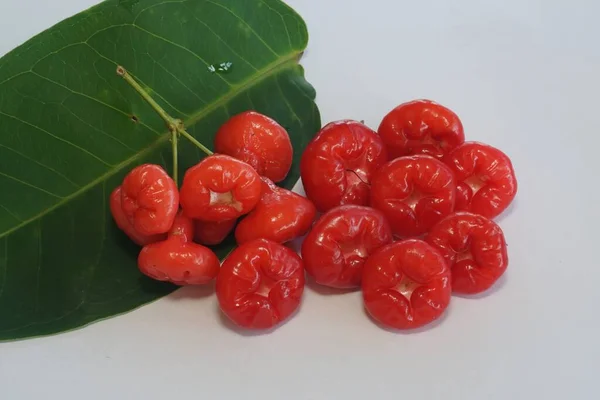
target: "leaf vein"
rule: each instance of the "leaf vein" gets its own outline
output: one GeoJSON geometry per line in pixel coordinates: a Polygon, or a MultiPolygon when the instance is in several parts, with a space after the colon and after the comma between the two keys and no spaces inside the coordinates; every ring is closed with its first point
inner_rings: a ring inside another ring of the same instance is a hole
{"type": "Polygon", "coordinates": [[[108,132],[93,125],[84,120],[76,114],[73,111],[63,104],[60,105],[70,114],[82,123],[90,127],[90,128],[111,139],[118,143],[127,149],[133,152],[137,151],[137,150],[130,147],[114,136],[110,135],[108,132]]]}
{"type": "Polygon", "coordinates": [[[23,71],[21,72],[16,74],[12,76],[7,78],[4,80],[0,82],[0,86],[5,84],[5,83],[9,82],[18,77],[30,73],[30,71],[23,71]]]}
{"type": "Polygon", "coordinates": [[[75,148],[90,156],[104,164],[109,167],[113,166],[92,153],[85,149],[67,140],[55,135],[48,131],[36,125],[23,120],[15,116],[0,111],[0,115],[13,119],[21,123],[29,126],[40,131],[41,132],[46,134],[75,148]]]}
{"type": "Polygon", "coordinates": [[[226,10],[227,11],[232,15],[238,19],[241,23],[248,27],[250,30],[263,45],[275,55],[279,57],[281,55],[276,52],[273,49],[247,22],[234,12],[230,9],[221,4],[215,2],[211,0],[204,0],[204,1],[215,5],[226,10]]]}
{"type": "Polygon", "coordinates": [[[284,18],[283,14],[278,11],[272,7],[264,0],[259,0],[259,1],[272,11],[277,14],[278,14],[281,19],[282,22],[286,32],[288,41],[290,48],[294,47],[292,46],[291,36],[284,18]]]}
{"type": "Polygon", "coordinates": [[[97,268],[100,263],[104,249],[106,241],[106,224],[107,220],[106,193],[106,181],[103,181],[102,186],[102,213],[101,226],[102,238],[100,248],[98,254],[94,263],[91,267],[90,278],[86,289],[82,298],[82,302],[78,308],[79,308],[85,303],[94,279],[97,268]]]}
{"type": "Polygon", "coordinates": [[[216,38],[220,40],[228,49],[240,59],[243,61],[256,71],[258,70],[255,65],[252,64],[242,56],[236,51],[217,33],[207,24],[203,21],[197,17],[195,13],[192,13],[193,18],[200,23],[206,27],[210,32],[214,34],[216,38]]]}
{"type": "Polygon", "coordinates": [[[148,53],[149,58],[153,60],[156,65],[157,65],[173,78],[179,83],[195,97],[199,100],[204,104],[206,104],[206,100],[202,99],[201,97],[183,82],[176,76],[165,67],[157,60],[149,54],[148,53]]]}
{"type": "MultiPolygon", "coordinates": [[[[104,83],[120,96],[121,99],[125,102],[127,102],[127,100],[120,90],[116,89],[115,88],[98,70],[97,67],[97,59],[93,64],[94,70],[100,79],[104,81],[104,83]]],[[[94,48],[93,51],[95,51],[94,48]]]]}
{"type": "Polygon", "coordinates": [[[2,144],[0,144],[0,148],[1,147],[13,152],[18,155],[28,160],[41,166],[59,176],[71,184],[76,188],[80,188],[81,186],[77,184],[66,176],[58,171],[41,162],[26,155],[14,149],[2,144]]]}
{"type": "MultiPolygon", "coordinates": [[[[134,27],[145,33],[172,45],[173,46],[185,51],[204,63],[207,68],[210,64],[196,53],[187,48],[186,47],[172,41],[154,33],[134,24],[134,27]]],[[[224,78],[221,74],[217,74],[218,77],[226,83],[229,87],[233,86],[231,82],[224,78]]]]}
{"type": "MultiPolygon", "coordinates": [[[[176,107],[163,97],[160,93],[153,89],[152,93],[155,97],[160,99],[167,105],[179,114],[187,117],[188,115],[189,114],[183,112],[176,107]]],[[[149,87],[139,76],[135,76],[134,74],[130,72],[130,73],[142,86],[149,87]]]]}
{"type": "Polygon", "coordinates": [[[137,15],[135,17],[132,24],[136,24],[137,21],[140,16],[145,12],[153,8],[161,6],[167,4],[172,4],[170,3],[177,4],[181,4],[186,2],[186,0],[176,0],[172,1],[166,1],[154,4],[151,5],[139,11],[137,15]]]}
{"type": "Polygon", "coordinates": [[[36,72],[32,71],[32,73],[41,78],[62,88],[72,93],[72,94],[81,96],[87,98],[104,106],[118,112],[127,117],[129,117],[128,113],[98,99],[81,92],[76,91],[60,83],[40,74],[36,72]]]}
{"type": "Polygon", "coordinates": [[[20,222],[23,221],[20,218],[9,209],[5,206],[1,204],[0,203],[0,207],[3,209],[11,216],[16,220],[20,222]]]}
{"type": "MultiPolygon", "coordinates": [[[[122,169],[140,159],[142,159],[168,141],[169,137],[169,132],[165,132],[146,148],[120,163],[100,176],[54,205],[40,212],[36,215],[9,229],[4,232],[0,233],[0,238],[3,238],[44,216],[52,212],[74,198],[89,190],[101,182],[114,175],[122,169]]],[[[235,97],[243,90],[247,90],[274,73],[274,71],[289,68],[289,64],[297,60],[298,53],[293,53],[283,58],[261,70],[258,74],[239,85],[234,86],[230,91],[194,114],[185,122],[185,126],[191,126],[210,113],[222,106],[235,97]]]]}
{"type": "Polygon", "coordinates": [[[290,111],[293,115],[293,116],[298,122],[301,127],[304,127],[303,123],[301,119],[297,114],[294,108],[293,108],[284,94],[280,84],[279,79],[275,79],[276,82],[275,82],[279,92],[284,102],[290,111]]]}
{"type": "Polygon", "coordinates": [[[263,69],[259,70],[257,74],[253,77],[246,81],[234,86],[218,100],[208,105],[204,108],[193,114],[190,117],[185,123],[186,126],[190,126],[196,123],[202,118],[227,103],[238,95],[243,91],[255,85],[267,77],[271,75],[272,72],[278,69],[283,69],[283,67],[292,61],[296,61],[299,53],[292,53],[286,57],[284,57],[278,61],[269,65],[263,69]]]}
{"type": "Polygon", "coordinates": [[[249,91],[246,92],[246,97],[247,97],[250,104],[252,108],[252,109],[257,110],[257,108],[251,96],[249,91]]]}
{"type": "Polygon", "coordinates": [[[47,194],[53,197],[60,199],[64,199],[64,197],[63,197],[39,187],[10,175],[2,172],[0,172],[0,176],[3,176],[9,179],[21,184],[32,188],[47,194]]]}

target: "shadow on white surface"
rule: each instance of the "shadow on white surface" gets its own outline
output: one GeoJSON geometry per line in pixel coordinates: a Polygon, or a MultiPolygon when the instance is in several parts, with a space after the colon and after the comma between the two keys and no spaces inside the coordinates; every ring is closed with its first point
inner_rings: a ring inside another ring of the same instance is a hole
{"type": "Polygon", "coordinates": [[[230,320],[220,309],[218,303],[214,310],[219,314],[219,321],[222,326],[242,336],[248,337],[263,336],[271,334],[280,329],[290,321],[295,318],[298,313],[302,307],[302,302],[292,315],[291,315],[284,321],[278,325],[270,329],[262,330],[257,330],[245,329],[237,325],[230,320]]]}
{"type": "Polygon", "coordinates": [[[311,276],[307,275],[306,280],[306,287],[312,291],[320,295],[324,296],[343,295],[356,292],[360,290],[359,288],[351,289],[340,289],[326,286],[318,284],[311,276]]]}
{"type": "Polygon", "coordinates": [[[212,282],[206,285],[190,286],[186,286],[179,289],[174,292],[166,298],[171,301],[176,301],[192,299],[198,299],[210,297],[215,294],[215,284],[214,279],[212,282]]]}
{"type": "Polygon", "coordinates": [[[401,335],[410,335],[422,333],[430,330],[434,329],[443,323],[448,317],[451,312],[452,305],[452,301],[451,301],[445,312],[439,317],[435,320],[428,324],[419,328],[408,330],[403,330],[391,328],[383,325],[372,317],[365,307],[363,307],[363,311],[366,316],[376,325],[380,328],[391,333],[401,335]]]}
{"type": "Polygon", "coordinates": [[[505,285],[507,280],[506,271],[489,289],[481,293],[475,294],[474,295],[460,294],[453,293],[452,296],[460,298],[469,299],[482,299],[493,295],[501,290],[505,285]]]}
{"type": "Polygon", "coordinates": [[[493,220],[499,225],[501,225],[504,220],[512,216],[516,211],[515,209],[517,208],[518,202],[518,195],[511,203],[507,209],[497,217],[493,220]]]}

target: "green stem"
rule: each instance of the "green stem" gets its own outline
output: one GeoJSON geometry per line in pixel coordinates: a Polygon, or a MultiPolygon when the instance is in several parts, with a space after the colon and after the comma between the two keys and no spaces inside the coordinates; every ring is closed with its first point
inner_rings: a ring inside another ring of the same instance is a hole
{"type": "Polygon", "coordinates": [[[131,85],[150,105],[163,119],[169,125],[174,125],[175,123],[174,119],[168,115],[164,109],[150,96],[146,90],[142,88],[128,72],[123,67],[119,66],[117,68],[117,74],[123,77],[125,81],[131,85]]]}
{"type": "MultiPolygon", "coordinates": [[[[125,81],[133,87],[144,99],[161,117],[167,124],[174,138],[173,132],[177,132],[184,136],[205,153],[212,156],[213,152],[203,145],[186,131],[181,120],[175,119],[170,116],[149,94],[145,89],[140,86],[137,82],[127,71],[124,67],[118,66],[116,71],[119,76],[123,77],[125,81]]],[[[172,141],[176,144],[176,140],[172,141]]],[[[174,152],[174,158],[176,159],[175,154],[174,152]]]]}
{"type": "Polygon", "coordinates": [[[197,140],[183,128],[183,124],[181,121],[177,121],[176,125],[175,125],[178,132],[183,136],[194,144],[204,152],[208,155],[212,155],[214,153],[197,140]]]}
{"type": "Polygon", "coordinates": [[[173,180],[174,180],[177,187],[179,187],[178,178],[178,134],[177,130],[173,129],[171,132],[172,151],[173,163],[173,180]]]}

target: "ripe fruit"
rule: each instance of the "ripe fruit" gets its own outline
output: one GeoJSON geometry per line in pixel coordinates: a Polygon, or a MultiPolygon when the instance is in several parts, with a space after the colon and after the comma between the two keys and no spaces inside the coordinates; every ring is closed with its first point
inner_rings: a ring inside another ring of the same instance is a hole
{"type": "Polygon", "coordinates": [[[398,158],[388,163],[378,170],[373,179],[371,191],[371,206],[382,211],[390,223],[394,234],[404,238],[418,236],[427,232],[433,225],[453,211],[456,193],[456,187],[454,177],[449,168],[440,161],[432,157],[424,155],[416,155],[398,158]]]}
{"type": "Polygon", "coordinates": [[[235,232],[237,243],[241,244],[259,238],[264,238],[280,243],[285,243],[303,235],[309,230],[316,215],[316,209],[311,201],[289,190],[278,187],[267,178],[262,178],[262,196],[258,204],[238,225],[235,232]]]}
{"type": "Polygon", "coordinates": [[[421,154],[430,155],[440,160],[444,155],[464,142],[465,138],[462,124],[458,116],[451,110],[437,103],[427,100],[415,100],[399,105],[386,115],[378,128],[378,132],[392,158],[410,155],[421,154]]]}
{"type": "Polygon", "coordinates": [[[392,234],[390,226],[381,212],[369,207],[350,205],[336,207],[323,215],[314,226],[303,242],[301,251],[307,272],[314,277],[317,283],[336,288],[349,288],[360,287],[365,260],[380,247],[392,242],[392,234]]]}
{"type": "Polygon", "coordinates": [[[432,247],[424,241],[413,239],[408,239],[382,247],[371,256],[365,264],[362,284],[363,298],[366,309],[375,320],[386,326],[397,329],[414,329],[425,325],[439,318],[447,308],[451,298],[450,271],[443,257],[432,247]]]}
{"type": "Polygon", "coordinates": [[[144,236],[166,233],[171,227],[178,211],[179,195],[176,184],[162,167],[152,164],[143,164],[130,171],[125,177],[121,186],[121,207],[132,225],[137,232],[144,236]]]}
{"type": "Polygon", "coordinates": [[[308,145],[301,158],[301,177],[307,197],[312,200],[319,211],[325,212],[337,206],[347,204],[368,205],[371,177],[378,168],[389,160],[382,141],[375,132],[363,124],[355,121],[344,120],[327,124],[308,145]]]}
{"type": "Polygon", "coordinates": [[[289,135],[285,129],[275,121],[265,115],[252,111],[246,111],[231,118],[219,128],[215,138],[215,152],[223,154],[227,154],[251,165],[259,174],[277,182],[284,180],[291,168],[293,156],[293,150],[289,135]]]}
{"type": "Polygon", "coordinates": [[[176,218],[167,240],[147,245],[143,248],[138,257],[138,266],[141,272],[155,280],[171,282],[178,285],[199,285],[207,283],[216,277],[219,271],[220,262],[216,255],[208,248],[192,242],[193,234],[193,221],[180,213],[176,218]]]}
{"type": "Polygon", "coordinates": [[[217,278],[216,285],[217,296],[221,310],[229,318],[238,326],[251,329],[268,329],[278,325],[288,318],[299,307],[303,293],[305,282],[303,264],[299,256],[292,250],[282,245],[266,239],[257,239],[241,245],[232,252],[224,262],[217,278]]]}
{"type": "Polygon", "coordinates": [[[214,221],[208,221],[194,220],[194,241],[203,245],[212,246],[222,243],[232,231],[236,224],[237,220],[233,219],[234,220],[214,221]]]}
{"type": "Polygon", "coordinates": [[[173,171],[178,172],[178,138],[181,134],[209,156],[186,171],[179,194],[176,186],[177,172],[172,180],[160,166],[148,164],[133,169],[110,196],[110,208],[117,226],[142,247],[137,260],[141,272],[154,279],[181,285],[205,284],[216,277],[216,295],[222,313],[240,328],[269,329],[284,323],[301,305],[307,272],[317,284],[340,289],[361,288],[365,308],[376,322],[395,329],[417,329],[441,317],[449,305],[451,293],[474,294],[488,290],[505,272],[509,263],[503,230],[491,220],[509,206],[517,193],[517,184],[510,158],[496,148],[477,142],[465,142],[462,123],[454,112],[430,100],[416,100],[399,105],[386,115],[376,132],[357,120],[341,120],[326,124],[310,142],[301,156],[299,168],[307,198],[275,185],[282,180],[289,184],[294,152],[288,132],[273,119],[251,110],[237,114],[220,127],[214,141],[217,155],[187,132],[181,123],[158,110],[171,129],[173,171]],[[237,245],[221,266],[216,254],[203,245],[212,246],[220,253],[231,249],[231,232],[235,230],[237,245]],[[283,244],[306,234],[300,255],[283,244]],[[318,211],[323,214],[313,226],[318,211]]]}
{"type": "Polygon", "coordinates": [[[499,150],[491,146],[477,142],[466,142],[448,155],[443,161],[448,165],[455,175],[457,183],[457,190],[456,211],[467,211],[483,215],[488,218],[494,218],[503,212],[515,198],[518,187],[514,170],[510,158],[499,150]]]}
{"type": "Polygon", "coordinates": [[[215,154],[204,159],[199,163],[187,170],[184,177],[180,197],[181,207],[187,217],[207,221],[222,221],[235,219],[251,211],[259,201],[261,193],[261,183],[260,178],[256,171],[248,164],[226,155],[215,154]]]}
{"type": "Polygon", "coordinates": [[[502,230],[497,224],[484,216],[463,212],[459,212],[446,217],[432,228],[425,240],[440,252],[451,269],[452,277],[452,288],[455,293],[474,294],[482,292],[490,288],[503,274],[506,270],[508,265],[508,259],[506,243],[502,230]]]}
{"type": "Polygon", "coordinates": [[[132,241],[141,246],[160,241],[166,239],[166,233],[151,235],[143,235],[136,231],[130,220],[126,216],[124,211],[121,206],[122,190],[121,186],[117,186],[111,194],[109,202],[112,216],[118,228],[124,232],[132,241]]]}

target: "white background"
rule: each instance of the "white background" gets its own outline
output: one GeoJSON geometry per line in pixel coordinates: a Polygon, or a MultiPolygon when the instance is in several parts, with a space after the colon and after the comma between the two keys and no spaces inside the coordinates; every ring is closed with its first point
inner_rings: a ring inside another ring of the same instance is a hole
{"type": "MultiPolygon", "coordinates": [[[[311,38],[304,61],[309,81],[316,86],[323,122],[344,118],[364,119],[374,129],[387,111],[403,101],[424,97],[439,101],[456,111],[464,122],[467,137],[499,147],[513,159],[520,187],[514,206],[499,220],[509,243],[510,265],[505,277],[490,295],[477,299],[454,298],[446,318],[429,330],[411,334],[390,333],[374,325],[364,314],[359,293],[339,295],[307,290],[300,314],[270,335],[242,335],[230,329],[217,311],[216,299],[205,291],[184,290],[134,312],[59,336],[0,344],[0,398],[4,400],[47,398],[74,399],[154,399],[177,398],[218,399],[474,399],[595,399],[600,363],[600,263],[599,259],[600,139],[599,115],[600,69],[600,1],[543,0],[422,0],[288,0],[307,22],[311,38]]],[[[0,0],[0,50],[2,54],[58,21],[92,5],[95,0],[0,0]]]]}

